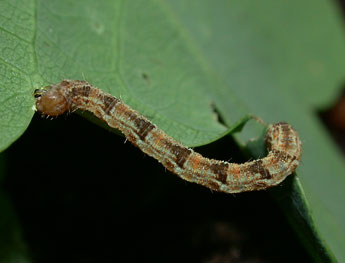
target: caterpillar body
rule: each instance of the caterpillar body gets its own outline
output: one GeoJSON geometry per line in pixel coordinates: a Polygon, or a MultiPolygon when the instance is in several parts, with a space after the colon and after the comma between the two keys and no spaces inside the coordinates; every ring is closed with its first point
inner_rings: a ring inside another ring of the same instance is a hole
{"type": "Polygon", "coordinates": [[[106,122],[109,126],[120,130],[128,140],[147,154],[156,159],[169,170],[185,180],[205,186],[213,190],[229,193],[235,193],[258,190],[263,190],[279,184],[289,175],[294,172],[300,161],[302,149],[298,133],[287,123],[278,123],[269,125],[266,135],[266,142],[268,153],[266,157],[241,164],[233,163],[207,158],[180,143],[171,137],[142,115],[125,104],[120,100],[85,81],[75,80],[64,80],[58,84],[35,90],[34,95],[36,99],[36,110],[42,114],[50,116],[57,116],[69,111],[77,109],[90,111],[98,118],[106,122]]]}

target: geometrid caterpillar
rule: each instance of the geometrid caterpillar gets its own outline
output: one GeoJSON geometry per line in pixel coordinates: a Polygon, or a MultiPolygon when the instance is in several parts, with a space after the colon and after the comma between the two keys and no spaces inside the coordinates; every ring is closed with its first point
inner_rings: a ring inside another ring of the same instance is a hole
{"type": "Polygon", "coordinates": [[[106,122],[109,126],[120,130],[128,140],[147,154],[158,160],[170,171],[187,181],[203,185],[213,190],[229,193],[237,193],[241,192],[266,189],[279,184],[289,175],[294,172],[299,163],[301,155],[301,142],[297,133],[288,123],[279,123],[270,125],[267,131],[266,140],[268,155],[264,158],[240,164],[232,163],[206,158],[181,144],[166,134],[142,115],[125,104],[120,100],[109,94],[104,92],[85,81],[75,80],[63,80],[60,84],[48,86],[42,89],[35,90],[36,106],[37,111],[47,116],[58,116],[67,111],[73,111],[77,109],[90,111],[98,118],[106,122]]]}

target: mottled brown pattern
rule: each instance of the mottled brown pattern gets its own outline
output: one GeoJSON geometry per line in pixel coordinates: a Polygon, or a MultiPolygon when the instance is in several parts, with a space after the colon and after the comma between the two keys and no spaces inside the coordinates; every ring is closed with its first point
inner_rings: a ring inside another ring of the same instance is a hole
{"type": "Polygon", "coordinates": [[[220,182],[224,184],[225,184],[227,180],[227,176],[229,165],[228,163],[211,163],[210,168],[212,172],[216,175],[216,179],[220,182]]]}
{"type": "Polygon", "coordinates": [[[103,108],[105,113],[107,114],[111,113],[110,112],[117,103],[119,103],[119,100],[117,98],[110,96],[103,96],[103,100],[104,106],[103,108]]]}
{"type": "Polygon", "coordinates": [[[187,181],[196,182],[213,190],[229,193],[237,193],[246,191],[263,190],[281,183],[287,176],[295,171],[301,157],[301,142],[297,132],[287,123],[277,123],[269,126],[266,134],[267,156],[258,160],[242,164],[237,164],[208,159],[182,145],[159,129],[147,119],[116,98],[94,87],[85,81],[71,80],[65,80],[58,84],[46,87],[40,90],[35,90],[36,108],[40,113],[51,116],[57,116],[77,108],[90,111],[97,117],[107,122],[109,126],[121,130],[129,141],[146,153],[161,162],[165,167],[187,181]]]}
{"type": "Polygon", "coordinates": [[[284,147],[288,147],[290,143],[290,137],[289,139],[290,133],[290,129],[289,124],[285,123],[284,123],[280,125],[280,127],[282,131],[282,140],[284,147]]]}
{"type": "Polygon", "coordinates": [[[126,133],[126,137],[128,140],[129,141],[134,145],[137,147],[138,147],[137,140],[135,136],[131,133],[128,133],[127,135],[126,133]]]}
{"type": "Polygon", "coordinates": [[[175,165],[171,162],[169,160],[165,160],[164,165],[169,171],[173,172],[174,170],[175,165]]]}
{"type": "Polygon", "coordinates": [[[212,181],[208,182],[208,185],[207,186],[212,190],[217,191],[221,190],[218,188],[220,188],[218,184],[212,181]]]}
{"type": "Polygon", "coordinates": [[[181,168],[183,168],[183,166],[187,159],[190,155],[192,152],[191,150],[185,147],[184,147],[177,145],[171,145],[171,146],[170,150],[173,155],[175,155],[175,161],[177,165],[181,168]]]}
{"type": "Polygon", "coordinates": [[[65,86],[65,87],[70,85],[70,81],[66,80],[64,80],[60,83],[58,84],[61,86],[65,86]]]}
{"type": "Polygon", "coordinates": [[[266,182],[260,181],[253,181],[253,185],[255,186],[255,189],[266,189],[270,187],[270,186],[265,183],[266,182]]]}
{"type": "Polygon", "coordinates": [[[293,162],[296,160],[296,156],[293,156],[293,157],[290,162],[289,167],[290,165],[290,170],[294,171],[298,166],[298,163],[293,162]]]}
{"type": "Polygon", "coordinates": [[[249,166],[249,171],[254,174],[260,174],[262,179],[268,179],[272,178],[271,174],[270,173],[263,165],[263,164],[262,160],[256,160],[253,164],[249,166]]]}
{"type": "Polygon", "coordinates": [[[73,88],[72,91],[73,96],[79,96],[88,97],[90,93],[91,89],[91,87],[86,85],[87,86],[83,86],[78,88],[73,88]]]}
{"type": "Polygon", "coordinates": [[[285,163],[292,159],[293,157],[288,154],[285,152],[273,149],[272,152],[274,156],[277,160],[281,160],[285,163]]]}
{"type": "Polygon", "coordinates": [[[126,118],[130,121],[135,121],[138,117],[137,113],[131,110],[125,110],[123,113],[126,118]]]}
{"type": "Polygon", "coordinates": [[[138,118],[134,120],[134,123],[137,129],[138,129],[137,133],[140,139],[144,141],[146,137],[155,127],[152,123],[146,120],[141,118],[138,118]]]}
{"type": "Polygon", "coordinates": [[[272,149],[272,137],[271,136],[267,134],[265,139],[266,143],[266,148],[268,149],[272,149]]]}

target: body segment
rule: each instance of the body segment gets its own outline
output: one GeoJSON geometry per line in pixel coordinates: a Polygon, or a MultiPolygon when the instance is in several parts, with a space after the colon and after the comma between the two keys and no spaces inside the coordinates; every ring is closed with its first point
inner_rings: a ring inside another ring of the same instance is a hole
{"type": "Polygon", "coordinates": [[[268,155],[264,158],[241,164],[231,163],[207,158],[180,143],[166,134],[142,115],[125,104],[120,100],[84,81],[76,80],[65,80],[58,84],[46,87],[35,91],[36,109],[42,114],[52,116],[60,115],[67,111],[72,111],[76,109],[91,111],[95,116],[104,121],[111,127],[118,129],[123,132],[128,140],[147,154],[158,160],[169,170],[185,180],[203,185],[213,190],[230,193],[236,193],[257,190],[262,190],[277,185],[293,172],[299,164],[301,153],[301,142],[297,133],[288,123],[279,123],[270,125],[267,131],[266,140],[268,155]]]}

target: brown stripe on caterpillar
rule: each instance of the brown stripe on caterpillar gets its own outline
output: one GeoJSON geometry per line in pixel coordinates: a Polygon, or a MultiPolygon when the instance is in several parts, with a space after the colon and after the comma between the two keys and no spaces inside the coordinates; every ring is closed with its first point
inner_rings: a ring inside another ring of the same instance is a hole
{"type": "Polygon", "coordinates": [[[112,96],[110,96],[104,95],[106,96],[102,96],[103,101],[104,105],[103,109],[106,114],[109,114],[111,110],[115,107],[116,104],[120,102],[120,100],[112,96]]]}
{"type": "Polygon", "coordinates": [[[281,123],[280,126],[281,131],[282,135],[282,139],[281,140],[283,143],[284,147],[287,147],[289,145],[290,141],[289,134],[290,136],[290,131],[289,124],[285,123],[281,123]]]}
{"type": "Polygon", "coordinates": [[[35,90],[36,108],[38,112],[51,116],[57,116],[77,108],[90,111],[102,120],[106,121],[108,125],[123,132],[128,140],[147,154],[155,158],[169,170],[186,180],[198,183],[216,191],[221,191],[229,193],[237,193],[246,191],[263,190],[281,183],[288,175],[295,171],[301,157],[301,142],[297,132],[287,123],[280,123],[269,125],[266,136],[267,156],[258,160],[242,164],[238,164],[208,159],[181,144],[163,132],[143,116],[116,98],[84,81],[74,80],[65,80],[56,85],[51,85],[39,90],[35,90]]]}
{"type": "Polygon", "coordinates": [[[150,121],[148,121],[142,118],[136,118],[134,121],[134,123],[137,129],[138,129],[137,133],[140,139],[144,141],[149,132],[155,128],[155,124],[154,126],[150,121]]]}
{"type": "Polygon", "coordinates": [[[174,142],[172,138],[168,138],[168,137],[164,135],[165,137],[166,138],[162,138],[159,142],[159,144],[154,143],[153,145],[158,148],[158,152],[164,156],[166,152],[170,152],[173,157],[173,162],[177,164],[178,167],[182,168],[189,157],[193,152],[192,150],[186,147],[180,145],[174,142]],[[158,146],[161,145],[161,148],[158,146]]]}
{"type": "Polygon", "coordinates": [[[211,163],[210,168],[212,172],[216,175],[216,179],[223,184],[226,184],[227,180],[227,176],[229,165],[228,163],[211,163]]]}
{"type": "Polygon", "coordinates": [[[256,174],[260,174],[262,179],[271,179],[272,177],[269,171],[263,165],[263,164],[262,160],[256,160],[248,168],[251,173],[256,174]]]}
{"type": "Polygon", "coordinates": [[[90,93],[91,89],[91,87],[87,85],[80,87],[72,88],[72,95],[75,96],[79,96],[88,97],[90,93]]]}
{"type": "Polygon", "coordinates": [[[175,161],[177,165],[181,168],[183,168],[184,164],[188,158],[191,154],[192,152],[193,151],[185,147],[180,146],[175,144],[172,144],[170,148],[172,154],[175,155],[175,161]]]}

